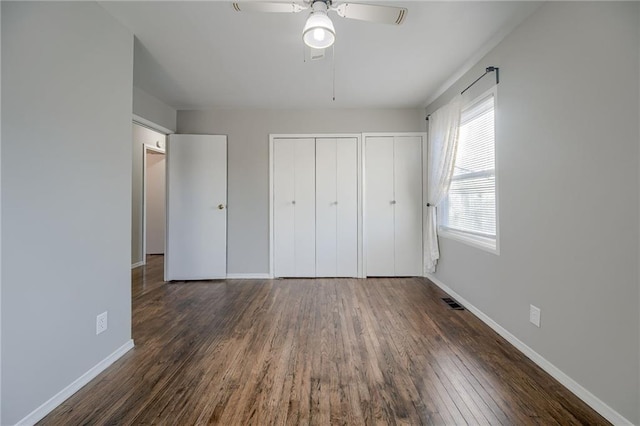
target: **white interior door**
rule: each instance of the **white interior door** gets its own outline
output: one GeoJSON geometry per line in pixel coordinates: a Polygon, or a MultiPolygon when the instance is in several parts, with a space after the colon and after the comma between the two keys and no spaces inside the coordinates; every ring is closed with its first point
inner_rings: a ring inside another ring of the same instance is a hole
{"type": "Polygon", "coordinates": [[[423,249],[422,238],[422,196],[423,192],[422,185],[422,138],[418,136],[395,137],[394,150],[394,191],[395,197],[394,228],[395,276],[422,276],[423,249]]]}
{"type": "Polygon", "coordinates": [[[366,258],[366,276],[395,276],[394,209],[394,137],[366,137],[365,144],[365,234],[366,258]]]}
{"type": "Polygon", "coordinates": [[[165,269],[165,280],[192,280],[226,278],[226,245],[227,161],[226,136],[212,135],[170,135],[167,146],[167,194],[167,215],[165,269]]]}
{"type": "Polygon", "coordinates": [[[337,256],[336,277],[358,277],[358,147],[356,138],[342,138],[337,141],[336,163],[337,179],[336,196],[337,202],[336,207],[337,213],[336,228],[336,250],[337,256]]]}

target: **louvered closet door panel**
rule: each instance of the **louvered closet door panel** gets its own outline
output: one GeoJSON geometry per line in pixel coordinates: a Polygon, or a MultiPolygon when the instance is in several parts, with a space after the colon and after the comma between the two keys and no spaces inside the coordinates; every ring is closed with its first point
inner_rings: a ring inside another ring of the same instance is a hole
{"type": "Polygon", "coordinates": [[[422,193],[422,138],[418,136],[408,136],[406,137],[396,137],[394,147],[394,168],[395,172],[394,189],[396,203],[394,220],[395,224],[395,276],[422,276],[422,193]]]}
{"type": "Polygon", "coordinates": [[[338,181],[337,174],[337,139],[319,138],[316,142],[316,277],[337,277],[337,215],[338,205],[336,205],[338,181]]]}
{"type": "Polygon", "coordinates": [[[315,277],[315,271],[315,165],[315,139],[294,139],[294,146],[295,155],[294,166],[295,205],[294,214],[294,233],[295,277],[315,277]]]}
{"type": "Polygon", "coordinates": [[[337,230],[337,277],[357,277],[358,271],[358,170],[357,138],[342,138],[338,139],[336,160],[337,164],[337,230]]]}
{"type": "Polygon", "coordinates": [[[365,228],[366,262],[366,276],[395,276],[394,259],[394,210],[393,206],[394,176],[394,137],[367,137],[365,144],[365,228]]]}
{"type": "Polygon", "coordinates": [[[273,187],[274,193],[274,273],[276,277],[295,277],[295,254],[294,211],[295,187],[294,183],[295,177],[295,140],[287,139],[274,139],[273,165],[274,169],[273,175],[274,181],[273,187]]]}

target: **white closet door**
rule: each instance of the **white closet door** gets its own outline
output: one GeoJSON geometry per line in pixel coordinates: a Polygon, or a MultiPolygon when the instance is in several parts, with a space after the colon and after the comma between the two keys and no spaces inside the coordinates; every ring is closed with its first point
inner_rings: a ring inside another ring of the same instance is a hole
{"type": "Polygon", "coordinates": [[[365,144],[365,215],[366,276],[395,276],[394,259],[395,244],[394,238],[394,137],[367,137],[365,144]]]}
{"type": "Polygon", "coordinates": [[[337,250],[337,216],[338,204],[337,191],[338,183],[337,158],[337,147],[338,143],[335,138],[318,138],[316,142],[316,277],[338,277],[337,266],[338,257],[337,250]]]}
{"type": "Polygon", "coordinates": [[[227,173],[226,136],[202,135],[170,135],[167,150],[167,219],[165,269],[165,280],[190,280],[226,278],[226,205],[227,173]]]}
{"type": "Polygon", "coordinates": [[[294,201],[295,205],[294,214],[294,239],[295,277],[313,277],[317,274],[315,270],[316,260],[315,224],[316,226],[315,205],[315,139],[293,139],[295,156],[294,163],[294,180],[295,194],[294,201]]]}
{"type": "Polygon", "coordinates": [[[291,139],[275,139],[273,147],[273,166],[274,192],[273,197],[274,201],[274,273],[276,277],[290,277],[295,276],[295,265],[294,210],[295,190],[294,180],[295,176],[295,141],[291,139]]]}
{"type": "Polygon", "coordinates": [[[403,137],[395,137],[394,152],[394,179],[395,209],[394,219],[395,237],[394,241],[395,261],[395,276],[422,276],[422,252],[423,248],[422,239],[422,156],[422,138],[418,136],[405,136],[403,137]]]}
{"type": "Polygon", "coordinates": [[[337,234],[337,245],[336,250],[337,256],[336,277],[357,277],[358,273],[358,165],[357,138],[342,138],[337,140],[337,153],[336,157],[337,169],[337,234]]]}

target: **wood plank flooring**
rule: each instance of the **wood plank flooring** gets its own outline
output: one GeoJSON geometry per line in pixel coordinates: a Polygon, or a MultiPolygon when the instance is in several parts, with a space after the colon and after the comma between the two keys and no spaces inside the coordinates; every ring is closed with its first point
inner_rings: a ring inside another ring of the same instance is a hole
{"type": "Polygon", "coordinates": [[[133,335],[136,347],[40,422],[44,425],[141,425],[148,424],[181,425],[217,424],[226,425],[422,425],[532,425],[609,424],[600,416],[467,311],[450,310],[440,299],[446,294],[423,278],[366,279],[329,279],[237,280],[162,284],[162,256],[150,257],[144,271],[133,271],[133,335]]]}

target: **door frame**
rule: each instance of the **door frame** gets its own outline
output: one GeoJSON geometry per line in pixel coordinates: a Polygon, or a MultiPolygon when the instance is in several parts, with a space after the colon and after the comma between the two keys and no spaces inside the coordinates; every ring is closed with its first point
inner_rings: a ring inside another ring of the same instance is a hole
{"type": "Polygon", "coordinates": [[[357,278],[365,278],[363,243],[363,161],[363,147],[362,143],[363,139],[361,133],[307,133],[305,134],[269,134],[269,276],[272,280],[275,276],[274,217],[274,140],[277,139],[324,138],[355,138],[357,146],[357,197],[358,227],[357,232],[358,238],[357,257],[358,261],[357,270],[357,278]]]}
{"type": "MultiPolygon", "coordinates": [[[[166,169],[166,151],[163,149],[147,145],[142,143],[143,154],[142,177],[142,246],[143,264],[146,264],[147,245],[146,241],[147,233],[147,177],[146,179],[147,171],[147,150],[165,155],[165,171],[166,169]]],[[[166,181],[165,183],[165,197],[166,195],[166,181]]],[[[165,204],[165,215],[166,213],[166,202],[165,204]]],[[[166,240],[165,242],[165,251],[166,249],[166,240]]]]}
{"type": "MultiPolygon", "coordinates": [[[[421,161],[422,167],[422,194],[423,198],[422,209],[422,227],[421,231],[423,240],[422,247],[422,273],[424,276],[424,229],[426,229],[426,217],[425,212],[427,196],[427,152],[427,132],[367,132],[362,134],[362,173],[360,177],[362,181],[362,200],[364,208],[364,197],[366,181],[365,170],[364,166],[366,161],[366,141],[367,137],[389,137],[420,136],[422,139],[422,157],[421,161]]],[[[363,229],[362,241],[363,255],[362,261],[363,263],[363,277],[367,278],[366,257],[366,230],[364,227],[366,212],[363,207],[362,217],[363,229]]]]}
{"type": "MultiPolygon", "coordinates": [[[[146,178],[146,147],[153,149],[157,149],[166,154],[166,141],[169,135],[175,132],[137,115],[133,113],[132,118],[132,126],[136,125],[150,130],[163,135],[165,138],[165,145],[162,149],[153,145],[149,145],[142,141],[140,143],[142,151],[141,178],[142,178],[141,199],[141,210],[142,220],[141,224],[142,230],[140,237],[142,239],[141,244],[141,257],[140,261],[131,265],[131,269],[146,265],[146,178]]],[[[135,141],[132,138],[132,150],[140,149],[134,145],[135,141]]],[[[131,236],[133,239],[133,234],[131,236]]]]}

